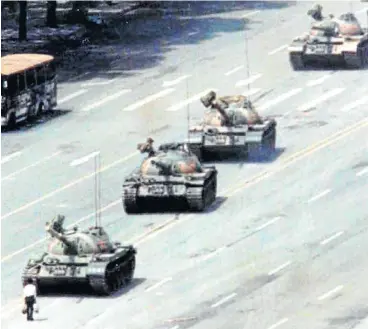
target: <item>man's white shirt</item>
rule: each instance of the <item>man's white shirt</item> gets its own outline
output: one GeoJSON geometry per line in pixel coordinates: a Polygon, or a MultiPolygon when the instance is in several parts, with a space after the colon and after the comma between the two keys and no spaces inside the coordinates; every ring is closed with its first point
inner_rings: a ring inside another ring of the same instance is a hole
{"type": "Polygon", "coordinates": [[[28,297],[32,296],[36,297],[36,289],[35,285],[31,284],[27,284],[24,288],[23,290],[24,296],[24,297],[28,297]]]}

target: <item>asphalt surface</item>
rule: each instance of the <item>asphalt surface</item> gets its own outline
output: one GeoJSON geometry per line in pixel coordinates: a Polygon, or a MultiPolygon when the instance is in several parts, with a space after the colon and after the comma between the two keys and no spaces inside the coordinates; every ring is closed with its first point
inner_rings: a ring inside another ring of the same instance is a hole
{"type": "MultiPolygon", "coordinates": [[[[84,227],[93,224],[93,161],[81,159],[95,151],[101,152],[103,223],[114,239],[135,244],[138,248],[136,278],[131,288],[105,299],[80,296],[41,297],[37,328],[150,328],[154,329],[209,328],[355,328],[365,328],[363,321],[368,317],[367,259],[366,252],[368,209],[367,204],[368,164],[367,71],[319,70],[296,73],[290,69],[284,45],[307,28],[310,21],[305,15],[310,3],[300,2],[280,8],[260,7],[216,13],[216,4],[212,4],[212,14],[187,18],[181,32],[160,35],[160,47],[138,47],[147,56],[164,56],[160,62],[133,75],[108,79],[106,73],[95,78],[92,74],[59,86],[59,109],[71,111],[66,114],[11,133],[2,133],[2,275],[2,324],[4,328],[26,328],[25,318],[20,316],[21,272],[29,256],[42,252],[45,247],[44,223],[58,213],[64,213],[70,226],[77,221],[84,227]],[[219,194],[217,203],[204,214],[150,214],[127,217],[121,203],[121,186],[124,178],[139,162],[141,156],[136,153],[136,144],[151,135],[158,143],[181,140],[186,136],[188,98],[190,116],[200,118],[202,108],[197,95],[213,87],[222,94],[249,93],[262,114],[275,116],[278,122],[277,154],[266,159],[253,157],[248,161],[236,159],[216,163],[219,173],[219,194]],[[248,43],[249,77],[246,66],[245,39],[248,43]],[[247,39],[242,20],[246,14],[247,39]],[[253,80],[248,89],[246,80],[253,80]]],[[[355,11],[365,25],[364,3],[324,2],[325,12],[355,11]]],[[[147,19],[145,33],[157,36],[153,22],[147,19]]],[[[123,71],[127,63],[120,63],[123,71]]]]}

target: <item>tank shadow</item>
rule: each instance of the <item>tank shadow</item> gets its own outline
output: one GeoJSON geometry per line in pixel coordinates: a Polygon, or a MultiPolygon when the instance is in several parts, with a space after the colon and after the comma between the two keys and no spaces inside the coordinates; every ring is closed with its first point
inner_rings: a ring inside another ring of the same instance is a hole
{"type": "Polygon", "coordinates": [[[299,68],[295,71],[298,72],[306,72],[311,71],[309,72],[318,71],[329,71],[327,72],[334,71],[363,71],[368,69],[368,67],[360,68],[354,68],[348,67],[343,64],[336,64],[330,63],[316,62],[314,63],[310,63],[306,64],[304,68],[299,68]]]}
{"type": "Polygon", "coordinates": [[[47,287],[47,291],[42,291],[42,294],[39,295],[43,299],[59,297],[66,298],[77,298],[76,303],[80,303],[84,298],[102,299],[111,298],[117,298],[133,289],[146,281],[146,278],[133,278],[131,282],[128,286],[121,288],[117,291],[108,296],[102,296],[98,295],[92,290],[90,286],[86,285],[75,284],[71,285],[59,285],[47,287]]]}
{"type": "Polygon", "coordinates": [[[16,134],[31,130],[39,126],[40,125],[44,125],[49,122],[62,117],[71,112],[71,110],[65,109],[55,109],[55,110],[48,112],[44,113],[43,115],[36,119],[34,119],[17,124],[16,128],[12,129],[4,127],[2,127],[1,132],[3,133],[12,134],[16,134]]]}
{"type": "Polygon", "coordinates": [[[145,209],[138,214],[136,216],[148,214],[156,214],[158,215],[162,213],[175,215],[179,217],[180,214],[193,214],[210,213],[217,210],[222,204],[226,199],[225,197],[221,197],[217,196],[216,200],[202,212],[195,212],[188,210],[187,202],[183,201],[172,201],[168,202],[168,201],[155,200],[155,202],[151,202],[143,207],[145,209]]]}
{"type": "Polygon", "coordinates": [[[277,148],[272,152],[266,152],[262,150],[253,150],[248,154],[221,153],[217,154],[211,154],[206,158],[206,163],[210,163],[215,165],[218,164],[236,164],[245,165],[248,163],[268,163],[276,161],[285,151],[285,148],[277,148]]]}

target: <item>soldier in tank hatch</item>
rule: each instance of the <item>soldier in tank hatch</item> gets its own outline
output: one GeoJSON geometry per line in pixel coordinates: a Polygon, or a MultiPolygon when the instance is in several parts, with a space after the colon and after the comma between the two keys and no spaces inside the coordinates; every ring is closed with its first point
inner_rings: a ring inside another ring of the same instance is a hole
{"type": "Polygon", "coordinates": [[[142,143],[138,144],[138,150],[142,153],[148,153],[148,157],[151,157],[155,155],[156,153],[156,152],[153,147],[154,140],[150,137],[148,137],[146,143],[142,143]]]}

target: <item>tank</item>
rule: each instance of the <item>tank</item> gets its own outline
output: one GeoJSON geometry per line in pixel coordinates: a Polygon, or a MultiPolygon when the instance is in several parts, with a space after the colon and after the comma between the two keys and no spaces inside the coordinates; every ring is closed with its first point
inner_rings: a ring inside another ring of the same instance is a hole
{"type": "Polygon", "coordinates": [[[246,156],[252,150],[257,150],[261,149],[270,152],[274,151],[276,143],[276,121],[271,118],[263,118],[259,115],[251,101],[246,97],[242,95],[238,95],[218,97],[213,90],[199,99],[206,108],[202,121],[189,127],[188,140],[186,140],[188,147],[201,161],[205,161],[210,153],[217,153],[227,151],[239,153],[246,156]]]}
{"type": "Polygon", "coordinates": [[[322,6],[318,5],[308,11],[308,15],[312,17],[315,21],[308,32],[304,35],[296,37],[288,47],[289,57],[291,67],[295,70],[303,70],[309,65],[319,63],[331,65],[342,65],[351,69],[361,69],[368,66],[368,30],[363,28],[353,13],[345,13],[336,19],[332,14],[328,17],[323,17],[322,12],[322,6]]]}
{"type": "Polygon", "coordinates": [[[123,184],[123,203],[125,212],[129,214],[136,213],[145,212],[159,205],[160,210],[164,210],[169,206],[183,204],[189,211],[198,212],[203,211],[215,201],[217,192],[217,171],[215,166],[206,166],[202,165],[196,155],[190,152],[185,143],[171,143],[161,145],[157,150],[153,150],[153,145],[138,144],[138,149],[143,153],[148,153],[147,157],[143,159],[142,163],[126,178],[123,184]]]}
{"type": "Polygon", "coordinates": [[[129,284],[133,277],[135,269],[135,261],[136,249],[130,245],[124,246],[117,242],[112,242],[103,227],[99,226],[92,227],[82,232],[78,227],[68,230],[63,228],[65,218],[63,215],[59,215],[49,223],[46,223],[46,231],[51,237],[46,251],[38,257],[29,260],[23,272],[22,281],[24,286],[28,278],[32,278],[36,284],[39,294],[47,293],[50,289],[65,287],[77,284],[79,286],[85,285],[91,288],[95,294],[102,295],[108,295],[129,284]]]}

